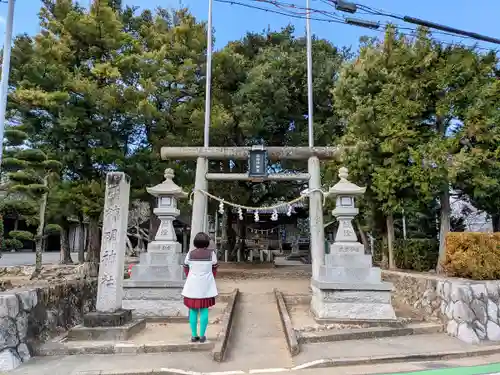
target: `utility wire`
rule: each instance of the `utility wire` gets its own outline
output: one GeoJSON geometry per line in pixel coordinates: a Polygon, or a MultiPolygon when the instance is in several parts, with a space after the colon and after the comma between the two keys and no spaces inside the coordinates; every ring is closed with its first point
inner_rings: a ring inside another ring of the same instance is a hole
{"type": "MultiPolygon", "coordinates": [[[[399,20],[404,20],[404,16],[393,13],[389,13],[379,9],[370,7],[357,3],[355,4],[359,9],[363,9],[362,14],[382,16],[388,17],[399,20]]],[[[464,39],[477,39],[472,36],[437,30],[432,30],[433,35],[434,34],[457,37],[464,39]]],[[[401,30],[409,30],[414,31],[415,29],[409,27],[403,26],[400,24],[396,24],[390,23],[394,26],[401,30]]],[[[336,1],[330,0],[318,0],[324,3],[333,8],[334,8],[336,1]]],[[[388,27],[389,23],[381,23],[381,27],[382,26],[388,27]]],[[[428,26],[426,27],[433,28],[428,26]]]]}
{"type": "MultiPolygon", "coordinates": [[[[216,2],[239,6],[271,13],[298,19],[306,19],[306,14],[305,14],[291,10],[282,9],[285,7],[307,11],[307,8],[300,7],[293,4],[280,2],[273,0],[251,0],[249,1],[272,5],[281,10],[270,9],[260,6],[249,4],[234,0],[214,0],[216,2]]],[[[340,24],[352,26],[358,26],[346,22],[345,19],[341,18],[335,13],[326,11],[322,11],[311,8],[308,10],[312,13],[318,13],[328,18],[315,17],[315,16],[309,18],[316,21],[340,24]]],[[[404,30],[412,32],[411,34],[400,32],[400,34],[411,37],[414,36],[417,30],[412,28],[406,27],[400,25],[384,24],[380,26],[387,26],[391,25],[395,27],[399,30],[404,30]]],[[[462,45],[462,47],[479,49],[480,50],[491,51],[494,49],[482,47],[476,45],[472,46],[462,45]]],[[[434,33],[470,39],[473,37],[467,36],[457,35],[437,31],[434,33]]],[[[434,41],[443,44],[453,46],[459,45],[461,44],[447,42],[434,38],[430,38],[434,41]]],[[[384,30],[372,30],[379,32],[384,32],[384,30]]]]}
{"type": "MultiPolygon", "coordinates": [[[[455,34],[474,39],[500,45],[500,39],[477,33],[455,28],[448,26],[424,20],[418,18],[405,15],[400,15],[373,8],[362,4],[356,3],[357,7],[375,15],[384,16],[400,20],[409,23],[427,27],[431,29],[440,30],[449,33],[455,34]]],[[[335,4],[334,0],[329,0],[335,4]]]]}

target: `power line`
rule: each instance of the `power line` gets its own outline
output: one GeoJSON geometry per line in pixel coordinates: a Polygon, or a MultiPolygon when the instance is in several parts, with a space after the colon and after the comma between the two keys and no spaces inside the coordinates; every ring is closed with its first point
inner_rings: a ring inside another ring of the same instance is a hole
{"type": "MultiPolygon", "coordinates": [[[[405,22],[430,28],[431,29],[439,30],[450,33],[460,35],[474,39],[500,45],[500,39],[477,33],[455,28],[448,26],[417,18],[405,15],[400,15],[384,11],[380,9],[372,8],[368,6],[362,4],[356,3],[350,3],[355,6],[368,12],[375,15],[384,16],[400,20],[405,22]]],[[[336,4],[338,4],[338,1],[329,0],[336,4]]]]}
{"type": "MultiPolygon", "coordinates": [[[[314,13],[318,13],[329,18],[311,17],[309,18],[316,21],[361,27],[358,23],[349,22],[345,19],[340,17],[333,12],[324,11],[311,8],[305,8],[297,6],[294,4],[280,2],[273,0],[248,0],[250,1],[260,3],[265,3],[274,6],[281,10],[277,10],[249,4],[234,0],[214,0],[215,2],[230,4],[280,15],[297,19],[306,19],[307,11],[314,13]],[[283,9],[284,7],[288,7],[292,9],[306,10],[306,13],[283,9]]],[[[400,34],[411,37],[414,36],[417,30],[412,28],[406,27],[400,25],[386,24],[380,24],[386,27],[390,25],[395,27],[399,30],[404,30],[412,32],[414,34],[411,34],[400,32],[400,34]]],[[[492,49],[478,46],[477,45],[473,46],[462,45],[462,47],[480,49],[478,50],[492,51],[492,49]]],[[[439,43],[452,46],[461,45],[457,43],[450,43],[434,38],[430,38],[439,43]]],[[[451,36],[455,36],[463,38],[471,39],[471,37],[458,35],[436,31],[435,33],[451,36]]],[[[366,22],[364,27],[369,27],[374,23],[370,22],[366,22]]],[[[383,32],[383,30],[375,30],[373,31],[383,32]]]]}

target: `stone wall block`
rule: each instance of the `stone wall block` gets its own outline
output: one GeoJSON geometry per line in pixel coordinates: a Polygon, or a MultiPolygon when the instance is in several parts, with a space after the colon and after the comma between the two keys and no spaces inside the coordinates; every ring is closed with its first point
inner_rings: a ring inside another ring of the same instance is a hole
{"type": "Polygon", "coordinates": [[[452,320],[453,318],[454,303],[455,304],[453,301],[449,301],[448,305],[447,305],[445,313],[447,318],[447,319],[452,320]]]}
{"type": "Polygon", "coordinates": [[[451,300],[455,302],[459,301],[463,301],[467,304],[470,304],[472,301],[472,292],[467,284],[458,282],[456,283],[452,283],[451,285],[451,289],[450,296],[451,300]]]}
{"type": "Polygon", "coordinates": [[[471,284],[471,288],[472,292],[474,298],[482,301],[486,303],[488,299],[488,295],[485,284],[471,284]]]}
{"type": "Polygon", "coordinates": [[[28,332],[28,316],[25,312],[21,312],[18,316],[16,320],[16,326],[18,335],[20,342],[24,342],[26,340],[28,332]]]}
{"type": "Polygon", "coordinates": [[[490,299],[488,299],[487,302],[487,309],[488,319],[494,321],[494,322],[498,322],[498,307],[496,303],[495,303],[490,299]]]}
{"type": "Polygon", "coordinates": [[[477,320],[473,322],[473,328],[477,335],[480,340],[483,340],[487,339],[486,326],[477,320]]]}
{"type": "Polygon", "coordinates": [[[27,362],[31,357],[31,352],[28,347],[27,344],[23,343],[20,343],[17,348],[17,352],[22,362],[27,362]]]}
{"type": "Polygon", "coordinates": [[[471,302],[470,306],[476,317],[481,323],[482,324],[486,324],[488,319],[487,309],[485,304],[481,300],[475,299],[471,302]]]}
{"type": "Polygon", "coordinates": [[[456,321],[452,320],[450,320],[447,325],[446,330],[447,333],[452,336],[457,336],[458,328],[458,324],[456,321]]]}
{"type": "Polygon", "coordinates": [[[6,293],[2,293],[0,296],[0,318],[7,317],[14,318],[18,315],[19,311],[19,302],[15,294],[6,293]]]}
{"type": "Polygon", "coordinates": [[[466,322],[463,322],[459,324],[457,332],[457,337],[462,341],[471,344],[479,344],[480,342],[479,337],[471,326],[471,325],[466,322]]]}
{"type": "Polygon", "coordinates": [[[475,320],[475,316],[474,313],[470,307],[463,300],[459,300],[453,304],[453,319],[459,322],[464,322],[471,323],[475,320]]]}
{"type": "Polygon", "coordinates": [[[443,298],[443,285],[444,285],[443,281],[438,281],[436,285],[436,292],[439,296],[439,297],[443,298]]]}
{"type": "Polygon", "coordinates": [[[16,323],[14,319],[9,317],[0,318],[0,350],[7,348],[16,348],[19,343],[19,339],[18,337],[16,323]]]}
{"type": "Polygon", "coordinates": [[[490,282],[486,282],[486,287],[489,298],[493,300],[494,302],[498,302],[499,298],[499,290],[498,283],[495,281],[488,281],[490,282]]]}
{"type": "Polygon", "coordinates": [[[30,290],[24,290],[17,292],[16,293],[17,296],[19,300],[21,309],[24,311],[29,312],[37,305],[38,301],[38,292],[35,288],[30,290]]]}
{"type": "Polygon", "coordinates": [[[16,351],[13,349],[6,349],[0,352],[0,370],[4,370],[7,371],[13,369],[21,365],[21,360],[18,355],[16,351]]]}
{"type": "Polygon", "coordinates": [[[487,324],[487,336],[489,340],[494,341],[500,341],[500,326],[494,322],[490,320],[489,320],[487,324]]]}
{"type": "Polygon", "coordinates": [[[452,298],[450,298],[451,290],[451,284],[449,281],[445,281],[443,287],[443,294],[442,298],[448,301],[452,298]]]}

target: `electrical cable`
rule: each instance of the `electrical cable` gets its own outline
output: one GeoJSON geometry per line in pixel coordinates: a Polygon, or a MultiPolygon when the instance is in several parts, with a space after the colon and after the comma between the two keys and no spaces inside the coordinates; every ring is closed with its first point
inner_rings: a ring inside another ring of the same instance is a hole
{"type": "MultiPolygon", "coordinates": [[[[250,0],[248,1],[272,5],[280,9],[280,11],[244,3],[234,0],[213,0],[220,3],[225,3],[249,8],[285,16],[297,19],[306,19],[307,11],[311,13],[318,13],[329,18],[310,17],[311,20],[348,25],[351,26],[358,26],[347,23],[345,19],[341,18],[334,12],[322,11],[317,9],[300,7],[294,4],[286,3],[273,0],[250,0]],[[305,14],[301,12],[283,9],[283,8],[287,8],[305,10],[305,14]]],[[[487,48],[476,45],[472,46],[459,43],[452,43],[443,41],[435,38],[431,38],[433,41],[447,45],[454,46],[459,45],[463,47],[496,52],[497,50],[491,48],[487,48]]],[[[399,30],[409,31],[413,33],[417,33],[416,29],[396,24],[388,23],[381,23],[380,26],[384,27],[393,26],[399,30]]],[[[474,39],[473,37],[444,32],[437,30],[431,33],[462,38],[463,39],[474,39]]],[[[399,33],[406,36],[415,36],[414,34],[410,34],[401,32],[399,33]]],[[[319,0],[325,3],[334,2],[331,0],[319,0]]],[[[386,30],[372,30],[379,32],[383,32],[386,30]]]]}

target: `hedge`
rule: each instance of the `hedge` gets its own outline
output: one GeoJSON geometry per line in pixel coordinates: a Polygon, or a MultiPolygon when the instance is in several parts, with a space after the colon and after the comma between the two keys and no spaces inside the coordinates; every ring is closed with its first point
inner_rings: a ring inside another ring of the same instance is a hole
{"type": "Polygon", "coordinates": [[[394,241],[394,258],[396,267],[400,269],[413,270],[423,272],[435,269],[438,260],[439,242],[434,239],[406,239],[408,240],[399,239],[394,241]]]}
{"type": "Polygon", "coordinates": [[[500,233],[450,232],[446,238],[446,258],[442,265],[447,275],[456,277],[467,278],[477,280],[487,280],[500,279],[500,233]]]}

